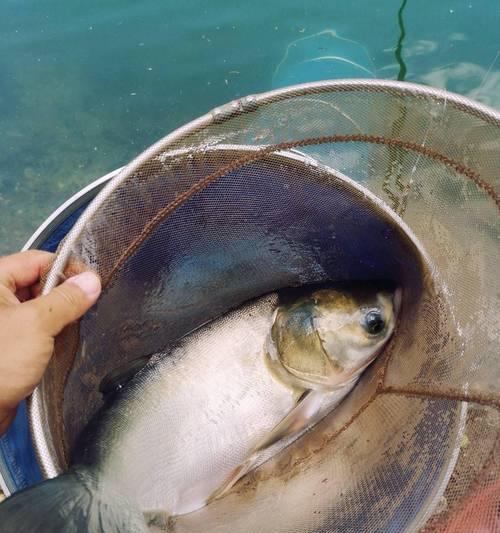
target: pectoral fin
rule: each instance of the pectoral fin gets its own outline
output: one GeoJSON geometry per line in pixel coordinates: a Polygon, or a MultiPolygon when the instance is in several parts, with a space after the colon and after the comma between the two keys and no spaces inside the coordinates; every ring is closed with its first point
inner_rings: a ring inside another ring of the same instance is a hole
{"type": "Polygon", "coordinates": [[[265,435],[251,451],[248,458],[235,469],[231,473],[226,481],[210,497],[207,501],[207,504],[221,497],[231,489],[235,483],[254,467],[263,451],[266,450],[278,442],[286,438],[298,433],[307,428],[320,408],[325,392],[313,390],[309,390],[304,393],[296,405],[270,432],[265,435]]]}
{"type": "Polygon", "coordinates": [[[324,396],[324,392],[311,390],[305,392],[301,397],[296,406],[256,445],[253,451],[255,453],[260,452],[268,448],[283,439],[301,431],[307,427],[319,409],[324,396]]]}

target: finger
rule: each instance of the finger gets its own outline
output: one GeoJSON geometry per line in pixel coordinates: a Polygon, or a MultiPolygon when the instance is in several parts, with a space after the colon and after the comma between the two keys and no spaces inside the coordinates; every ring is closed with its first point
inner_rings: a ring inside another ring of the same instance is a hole
{"type": "Polygon", "coordinates": [[[29,250],[0,258],[0,284],[14,293],[19,289],[29,286],[38,281],[42,273],[48,268],[54,257],[54,254],[48,252],[37,250],[29,250]]]}
{"type": "Polygon", "coordinates": [[[50,336],[55,336],[67,325],[81,317],[96,301],[101,291],[101,285],[99,277],[92,272],[87,271],[70,278],[62,284],[53,289],[50,293],[22,304],[24,311],[30,312],[34,312],[43,330],[50,336]]]}

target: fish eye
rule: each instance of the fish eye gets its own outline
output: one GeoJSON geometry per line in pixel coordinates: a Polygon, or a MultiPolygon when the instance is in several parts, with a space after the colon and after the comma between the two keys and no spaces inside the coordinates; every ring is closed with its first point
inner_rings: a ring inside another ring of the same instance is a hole
{"type": "Polygon", "coordinates": [[[385,328],[385,321],[380,310],[378,309],[370,309],[364,316],[361,324],[363,328],[368,334],[373,335],[377,335],[381,333],[385,328]]]}

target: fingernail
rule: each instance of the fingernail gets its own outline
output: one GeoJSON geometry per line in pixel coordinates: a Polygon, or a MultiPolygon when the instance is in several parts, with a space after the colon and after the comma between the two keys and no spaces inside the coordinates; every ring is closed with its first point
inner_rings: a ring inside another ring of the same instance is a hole
{"type": "Polygon", "coordinates": [[[101,291],[101,285],[99,277],[95,274],[87,271],[72,277],[66,281],[79,287],[89,298],[96,299],[101,291]]]}

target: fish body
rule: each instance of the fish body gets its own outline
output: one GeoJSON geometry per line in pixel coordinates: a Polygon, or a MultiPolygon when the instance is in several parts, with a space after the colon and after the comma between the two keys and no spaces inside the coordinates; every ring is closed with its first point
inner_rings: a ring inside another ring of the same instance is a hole
{"type": "MultiPolygon", "coordinates": [[[[392,333],[397,313],[394,295],[382,291],[304,290],[301,295],[283,303],[278,294],[270,294],[234,310],[188,335],[166,351],[154,355],[138,373],[108,400],[108,405],[93,419],[80,438],[73,454],[70,472],[12,497],[0,506],[0,524],[14,524],[16,512],[23,521],[22,508],[27,501],[51,515],[48,531],[64,527],[64,531],[122,531],[124,512],[131,531],[142,531],[146,527],[145,516],[151,522],[168,523],[168,517],[191,512],[221,496],[248,471],[279,452],[330,411],[349,393],[364,369],[378,354],[392,333]],[[89,529],[91,524],[107,524],[105,529],[89,529]],[[57,503],[56,493],[64,494],[64,502],[57,503]],[[63,482],[68,488],[63,491],[56,490],[63,482]],[[49,492],[47,483],[56,489],[49,492]]],[[[24,531],[45,531],[27,526],[24,531]]]]}

